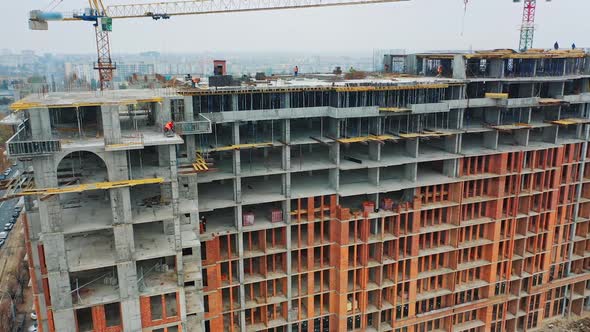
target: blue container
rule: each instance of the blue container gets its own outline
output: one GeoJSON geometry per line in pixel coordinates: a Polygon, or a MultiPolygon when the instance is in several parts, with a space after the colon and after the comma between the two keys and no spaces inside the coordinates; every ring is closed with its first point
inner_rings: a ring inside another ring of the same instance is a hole
{"type": "Polygon", "coordinates": [[[41,12],[37,15],[40,20],[49,21],[56,21],[63,20],[63,14],[58,12],[41,12]]]}

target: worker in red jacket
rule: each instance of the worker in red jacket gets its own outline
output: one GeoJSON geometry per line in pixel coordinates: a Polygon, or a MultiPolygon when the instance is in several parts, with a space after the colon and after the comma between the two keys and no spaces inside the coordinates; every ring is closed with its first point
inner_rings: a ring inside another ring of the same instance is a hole
{"type": "Polygon", "coordinates": [[[175,132],[174,131],[174,123],[171,121],[170,121],[166,123],[164,127],[164,131],[166,134],[175,132]]]}

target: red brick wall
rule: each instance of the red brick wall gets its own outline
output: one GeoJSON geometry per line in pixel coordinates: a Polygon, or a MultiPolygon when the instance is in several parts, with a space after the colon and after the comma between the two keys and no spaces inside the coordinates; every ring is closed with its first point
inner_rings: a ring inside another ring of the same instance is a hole
{"type": "Polygon", "coordinates": [[[166,315],[166,306],[164,294],[157,295],[161,297],[162,305],[162,319],[152,320],[151,318],[152,310],[150,302],[150,296],[144,296],[140,297],[140,308],[142,324],[142,327],[151,327],[180,321],[180,313],[181,305],[179,299],[179,294],[180,293],[176,292],[176,297],[177,315],[168,317],[166,315]]]}

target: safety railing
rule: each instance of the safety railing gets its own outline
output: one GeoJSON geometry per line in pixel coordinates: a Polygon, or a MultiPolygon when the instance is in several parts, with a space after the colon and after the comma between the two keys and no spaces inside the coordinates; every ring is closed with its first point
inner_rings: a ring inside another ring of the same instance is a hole
{"type": "Polygon", "coordinates": [[[26,123],[23,123],[17,131],[6,143],[6,150],[9,157],[17,157],[39,155],[45,155],[55,153],[61,151],[61,145],[60,141],[51,139],[47,140],[33,140],[28,133],[26,123]]]}
{"type": "Polygon", "coordinates": [[[181,135],[200,134],[207,134],[212,132],[211,122],[208,118],[201,114],[198,114],[199,120],[194,121],[190,121],[176,122],[175,127],[176,132],[181,135]]]}

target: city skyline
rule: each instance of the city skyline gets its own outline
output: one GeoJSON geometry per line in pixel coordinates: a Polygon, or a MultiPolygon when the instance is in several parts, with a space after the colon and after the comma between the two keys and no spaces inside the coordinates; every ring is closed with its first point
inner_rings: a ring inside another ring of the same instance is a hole
{"type": "MultiPolygon", "coordinates": [[[[234,50],[264,52],[270,51],[329,52],[370,51],[381,48],[397,48],[422,52],[427,44],[429,49],[472,49],[517,48],[522,5],[511,1],[470,1],[463,21],[464,9],[462,0],[443,0],[435,3],[425,0],[413,0],[408,2],[337,8],[324,8],[295,11],[275,11],[259,13],[241,13],[230,15],[207,15],[192,17],[175,17],[169,20],[154,21],[149,19],[116,20],[111,37],[114,54],[139,52],[150,49],[162,52],[193,52],[202,51],[225,52],[234,50]],[[260,32],[264,32],[264,43],[261,38],[260,32]]],[[[4,23],[16,31],[7,37],[4,44],[16,49],[33,49],[41,52],[92,53],[95,47],[92,26],[86,22],[69,23],[51,22],[49,31],[29,31],[27,25],[28,11],[44,6],[31,1],[0,3],[0,10],[10,13],[4,23]]],[[[581,1],[559,2],[540,1],[537,10],[537,28],[534,47],[551,48],[556,40],[566,49],[573,41],[580,47],[590,44],[584,32],[590,27],[583,15],[590,7],[590,3],[581,1]],[[569,17],[564,21],[553,20],[554,16],[569,17]]],[[[54,10],[66,12],[86,6],[83,1],[70,1],[59,6],[54,10]]],[[[120,3],[136,3],[137,1],[125,0],[120,3]]]]}

